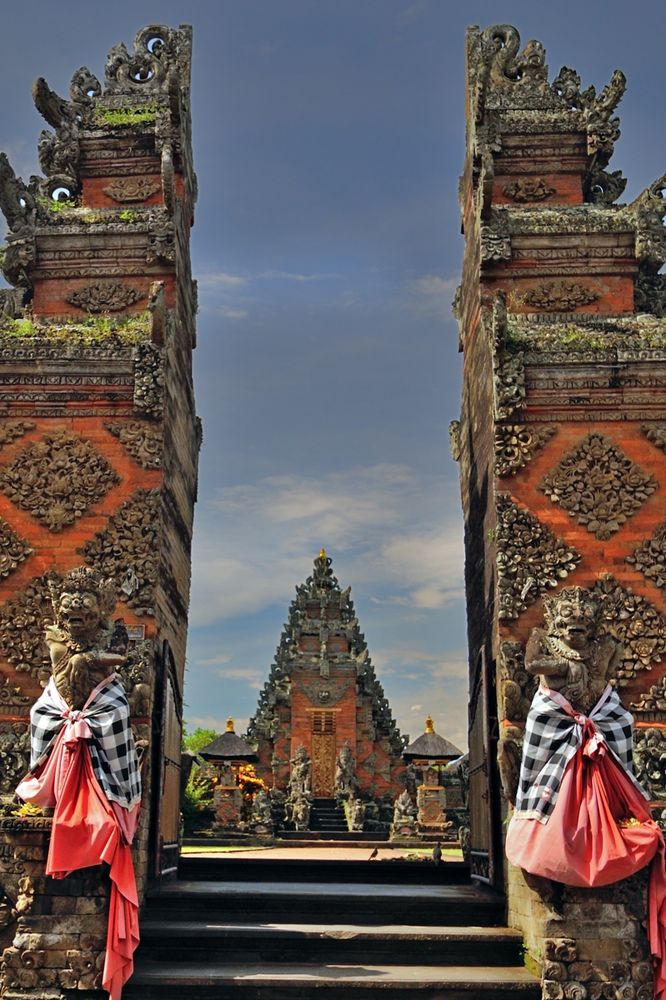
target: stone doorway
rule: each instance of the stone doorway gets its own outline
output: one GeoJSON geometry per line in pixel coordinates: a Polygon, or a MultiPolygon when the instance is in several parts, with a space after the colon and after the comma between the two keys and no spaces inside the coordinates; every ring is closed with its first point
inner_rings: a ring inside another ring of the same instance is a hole
{"type": "Polygon", "coordinates": [[[336,746],[336,715],[334,711],[326,710],[313,710],[312,715],[312,773],[313,793],[316,798],[334,798],[336,746]]]}

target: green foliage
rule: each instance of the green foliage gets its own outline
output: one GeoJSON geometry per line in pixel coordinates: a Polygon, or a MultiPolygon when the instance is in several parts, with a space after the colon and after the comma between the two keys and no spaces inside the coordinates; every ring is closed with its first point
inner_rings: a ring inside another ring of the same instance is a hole
{"type": "Polygon", "coordinates": [[[95,115],[98,125],[122,126],[129,126],[142,124],[154,121],[157,113],[157,108],[154,104],[145,106],[110,109],[98,108],[95,115]]]}
{"type": "Polygon", "coordinates": [[[200,831],[209,827],[214,817],[213,800],[214,789],[211,779],[201,774],[201,768],[194,768],[186,786],[182,804],[183,825],[185,834],[189,835],[196,831],[200,831]]]}
{"type": "Polygon", "coordinates": [[[556,351],[570,349],[574,351],[606,351],[621,348],[629,350],[662,349],[666,348],[666,322],[652,317],[648,322],[634,323],[630,325],[601,330],[583,326],[562,325],[550,326],[521,326],[509,325],[506,336],[506,345],[509,352],[514,353],[527,350],[556,351]]]}
{"type": "Polygon", "coordinates": [[[27,339],[32,338],[64,340],[88,345],[103,340],[114,338],[124,343],[137,343],[146,339],[149,333],[151,320],[149,312],[145,311],[118,317],[102,314],[79,319],[38,322],[31,317],[17,319],[5,318],[0,321],[0,337],[19,338],[27,339]]]}
{"type": "Polygon", "coordinates": [[[134,222],[138,220],[139,216],[139,212],[135,210],[131,209],[125,209],[120,211],[119,215],[119,219],[125,222],[134,222]]]}
{"type": "Polygon", "coordinates": [[[193,753],[197,753],[207,745],[217,738],[220,734],[212,729],[198,727],[189,733],[184,728],[182,742],[182,749],[187,750],[193,753]]]}

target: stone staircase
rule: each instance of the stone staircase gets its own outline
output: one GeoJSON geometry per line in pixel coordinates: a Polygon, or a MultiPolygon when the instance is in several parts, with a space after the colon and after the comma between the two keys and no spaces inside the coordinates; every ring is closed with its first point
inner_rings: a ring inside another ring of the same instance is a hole
{"type": "Polygon", "coordinates": [[[315,996],[323,1000],[377,1000],[382,997],[394,1000],[538,1000],[541,994],[537,980],[522,966],[520,935],[502,926],[503,900],[492,892],[470,885],[464,864],[448,863],[300,861],[206,858],[181,860],[180,879],[152,891],[141,925],[142,943],[137,954],[135,974],[123,992],[123,1000],[309,1000],[315,996]]]}
{"type": "Polygon", "coordinates": [[[315,798],[312,804],[310,819],[310,830],[320,832],[348,832],[348,827],[343,807],[337,805],[335,799],[315,798]]]}

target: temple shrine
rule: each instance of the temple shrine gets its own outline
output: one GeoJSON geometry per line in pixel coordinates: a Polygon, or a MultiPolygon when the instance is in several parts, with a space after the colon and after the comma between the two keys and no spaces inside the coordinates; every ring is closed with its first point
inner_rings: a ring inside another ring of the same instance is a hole
{"type": "Polygon", "coordinates": [[[274,788],[288,793],[295,762],[305,755],[311,759],[311,795],[314,801],[353,796],[389,806],[404,789],[405,765],[401,756],[404,744],[381,684],[375,673],[348,589],[342,590],[332,570],[332,561],[323,548],[314,562],[313,573],[296,590],[267,681],[261,693],[257,711],[248,728],[248,739],[257,741],[258,771],[274,788]]]}

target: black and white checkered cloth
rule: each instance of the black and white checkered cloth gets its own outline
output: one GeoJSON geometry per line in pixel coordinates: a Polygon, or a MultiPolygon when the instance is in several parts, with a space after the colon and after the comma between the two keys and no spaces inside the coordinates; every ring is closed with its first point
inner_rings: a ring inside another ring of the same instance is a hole
{"type": "Polygon", "coordinates": [[[60,694],[52,678],[31,711],[31,770],[47,757],[59,733],[68,720],[74,721],[78,718],[85,720],[92,734],[89,744],[91,760],[95,775],[106,797],[126,808],[132,808],[141,798],[141,779],[137,755],[130,723],[130,711],[124,687],[115,675],[95,696],[89,704],[79,712],[69,709],[60,694]]]}
{"type": "Polygon", "coordinates": [[[567,765],[583,742],[584,725],[588,719],[644,797],[650,799],[632,773],[633,717],[622,705],[615,690],[608,687],[587,717],[573,709],[562,695],[539,688],[534,696],[527,720],[524,738],[519,784],[515,809],[520,818],[547,821],[556,802],[562,779],[567,765]]]}

